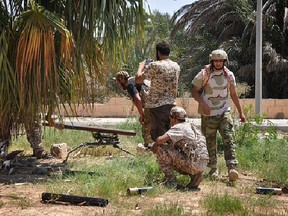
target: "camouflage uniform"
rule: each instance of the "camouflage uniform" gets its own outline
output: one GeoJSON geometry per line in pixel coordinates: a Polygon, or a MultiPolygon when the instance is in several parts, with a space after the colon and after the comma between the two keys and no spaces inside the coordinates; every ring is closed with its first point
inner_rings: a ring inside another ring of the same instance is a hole
{"type": "Polygon", "coordinates": [[[150,122],[150,109],[146,108],[144,108],[144,122],[142,126],[142,136],[144,140],[144,144],[146,145],[150,143],[153,143],[153,141],[150,134],[150,127],[151,129],[150,122]]]}
{"type": "Polygon", "coordinates": [[[147,144],[154,142],[151,138],[150,131],[150,113],[148,108],[145,108],[145,104],[146,98],[149,93],[150,87],[150,81],[146,80],[144,80],[142,84],[137,84],[134,77],[129,77],[128,79],[129,74],[124,71],[120,71],[122,72],[118,72],[119,76],[127,76],[127,83],[126,90],[133,101],[134,105],[135,103],[135,97],[138,93],[139,95],[142,103],[142,107],[144,118],[144,122],[141,129],[142,129],[142,136],[144,141],[144,145],[149,145],[147,144]]]}
{"type": "Polygon", "coordinates": [[[144,140],[144,145],[146,145],[150,143],[153,143],[153,141],[150,134],[151,125],[150,120],[150,109],[146,107],[145,108],[146,99],[149,94],[151,83],[150,81],[146,80],[145,79],[141,85],[141,88],[140,95],[142,103],[144,118],[144,122],[142,126],[142,136],[144,140]]]}
{"type": "Polygon", "coordinates": [[[173,170],[185,175],[193,176],[204,171],[207,165],[209,159],[207,150],[205,137],[201,133],[194,125],[188,122],[182,122],[184,123],[179,123],[170,128],[166,133],[170,138],[172,142],[168,145],[164,145],[157,149],[157,160],[161,169],[165,175],[166,179],[169,181],[175,181],[173,170]]]}
{"type": "Polygon", "coordinates": [[[163,135],[169,128],[169,113],[172,107],[176,105],[176,101],[178,85],[178,80],[180,73],[180,68],[178,64],[168,59],[152,62],[144,68],[143,77],[151,81],[151,85],[149,95],[146,99],[145,107],[150,109],[151,133],[150,131],[151,136],[154,141],[159,136],[163,135]]]}
{"type": "MultiPolygon", "coordinates": [[[[212,168],[217,168],[217,158],[216,135],[218,130],[223,139],[224,147],[224,155],[226,162],[227,168],[234,168],[238,163],[236,159],[235,149],[235,145],[233,137],[233,129],[232,120],[230,112],[229,96],[228,85],[228,80],[230,84],[236,86],[235,78],[233,73],[229,70],[229,79],[227,79],[225,75],[223,69],[218,71],[213,71],[210,76],[207,85],[201,95],[202,99],[209,107],[211,112],[209,116],[206,116],[201,106],[198,106],[198,111],[201,116],[201,126],[202,132],[206,139],[209,155],[210,160],[208,166],[212,168]]],[[[200,89],[203,85],[203,73],[199,72],[191,83],[195,86],[200,89]]]]}
{"type": "Polygon", "coordinates": [[[28,124],[24,124],[26,132],[27,139],[31,146],[33,150],[33,155],[39,158],[45,157],[47,153],[44,150],[42,146],[42,130],[41,126],[39,122],[35,121],[35,122],[28,124]]]}

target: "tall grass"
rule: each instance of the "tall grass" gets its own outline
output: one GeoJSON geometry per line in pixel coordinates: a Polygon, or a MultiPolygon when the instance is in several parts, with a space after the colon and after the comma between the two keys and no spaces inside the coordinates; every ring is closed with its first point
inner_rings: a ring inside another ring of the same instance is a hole
{"type": "Polygon", "coordinates": [[[236,142],[238,144],[237,153],[237,158],[239,161],[239,166],[243,169],[252,171],[260,175],[261,177],[267,179],[265,180],[276,182],[280,184],[288,184],[288,156],[288,136],[279,137],[276,130],[274,126],[270,122],[270,127],[264,131],[261,131],[259,126],[264,119],[258,116],[253,117],[249,117],[247,123],[238,127],[235,132],[236,142]]]}

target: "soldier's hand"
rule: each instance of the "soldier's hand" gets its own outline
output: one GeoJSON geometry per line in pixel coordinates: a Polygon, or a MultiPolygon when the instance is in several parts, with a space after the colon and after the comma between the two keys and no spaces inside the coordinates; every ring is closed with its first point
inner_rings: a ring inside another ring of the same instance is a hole
{"type": "Polygon", "coordinates": [[[241,122],[244,123],[246,122],[246,117],[244,113],[241,113],[240,116],[241,122]]]}
{"type": "Polygon", "coordinates": [[[156,153],[158,148],[159,148],[159,144],[158,146],[155,142],[152,147],[151,146],[150,151],[153,151],[151,152],[156,153]]]}
{"type": "Polygon", "coordinates": [[[144,115],[140,115],[142,116],[139,116],[139,121],[142,126],[144,123],[144,115]]]}
{"type": "Polygon", "coordinates": [[[206,104],[204,105],[203,106],[204,114],[206,115],[210,115],[210,109],[208,105],[206,104]]]}

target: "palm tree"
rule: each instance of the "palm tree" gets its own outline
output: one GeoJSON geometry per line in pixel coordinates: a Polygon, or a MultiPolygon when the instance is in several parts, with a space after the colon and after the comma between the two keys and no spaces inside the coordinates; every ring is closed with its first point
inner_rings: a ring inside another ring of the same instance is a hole
{"type": "MultiPolygon", "coordinates": [[[[214,38],[217,42],[215,48],[224,48],[228,53],[230,61],[230,66],[239,80],[247,83],[252,86],[254,85],[255,63],[255,29],[256,17],[255,13],[256,5],[256,0],[199,0],[191,4],[184,6],[174,14],[173,18],[175,25],[172,35],[179,29],[185,29],[187,33],[191,37],[198,37],[205,34],[214,35],[214,38]]],[[[263,5],[262,11],[263,15],[263,74],[264,82],[263,97],[288,98],[287,87],[288,81],[286,72],[288,67],[287,60],[288,53],[287,44],[288,37],[287,32],[287,13],[288,1],[266,0],[263,5]]],[[[254,92],[251,92],[251,97],[254,97],[254,92]]]]}
{"type": "Polygon", "coordinates": [[[52,111],[56,107],[56,112],[60,110],[60,104],[70,104],[75,101],[79,103],[84,102],[88,93],[94,95],[94,84],[100,82],[105,73],[105,59],[113,59],[115,64],[123,58],[122,51],[125,55],[125,48],[131,36],[142,32],[143,24],[143,0],[127,1],[123,0],[109,1],[72,0],[55,1],[49,0],[45,1],[37,0],[2,0],[0,4],[0,83],[1,90],[0,95],[0,138],[2,142],[10,143],[11,131],[12,127],[18,128],[19,123],[32,123],[40,118],[38,113],[52,111]]]}

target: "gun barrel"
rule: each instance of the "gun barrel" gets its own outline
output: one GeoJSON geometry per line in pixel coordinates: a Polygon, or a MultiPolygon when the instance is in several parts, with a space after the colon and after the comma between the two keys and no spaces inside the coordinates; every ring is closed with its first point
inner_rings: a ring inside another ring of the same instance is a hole
{"type": "MultiPolygon", "coordinates": [[[[100,127],[89,126],[81,124],[75,123],[66,123],[61,125],[65,129],[78,130],[94,132],[106,133],[122,135],[130,136],[134,136],[136,135],[136,131],[132,130],[128,130],[116,129],[100,127]]],[[[47,123],[43,123],[44,126],[53,126],[48,123],[46,122],[47,123]]]]}

